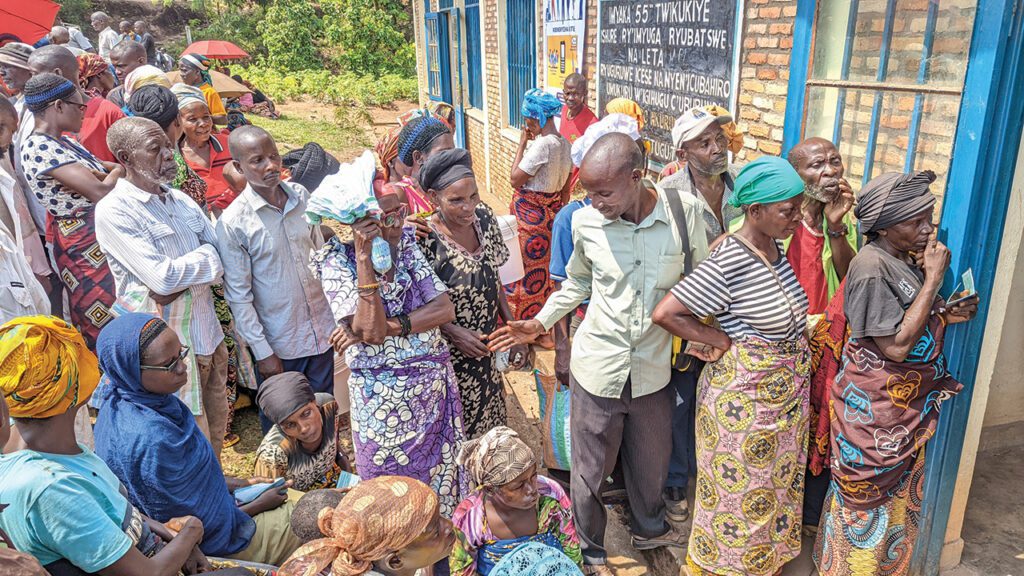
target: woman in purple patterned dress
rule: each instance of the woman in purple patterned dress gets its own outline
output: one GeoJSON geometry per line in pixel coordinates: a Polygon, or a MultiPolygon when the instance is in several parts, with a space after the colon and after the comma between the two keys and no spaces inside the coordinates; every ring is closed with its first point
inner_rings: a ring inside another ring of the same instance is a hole
{"type": "Polygon", "coordinates": [[[396,195],[386,191],[377,198],[383,213],[380,219],[364,218],[352,224],[354,243],[343,243],[335,236],[313,258],[336,319],[347,328],[346,359],[350,371],[351,420],[357,472],[364,479],[385,475],[408,476],[429,484],[439,496],[442,514],[450,516],[461,497],[459,471],[456,461],[463,439],[462,408],[449,351],[438,327],[455,319],[454,309],[443,284],[417,246],[413,228],[403,228],[407,210],[396,195]],[[393,266],[385,275],[375,272],[371,259],[373,238],[382,237],[390,244],[393,266]]]}

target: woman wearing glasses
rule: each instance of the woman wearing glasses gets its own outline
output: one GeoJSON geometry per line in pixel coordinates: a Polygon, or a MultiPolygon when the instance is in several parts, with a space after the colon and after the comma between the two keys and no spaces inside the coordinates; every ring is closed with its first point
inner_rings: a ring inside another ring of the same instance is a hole
{"type": "Polygon", "coordinates": [[[98,343],[101,369],[111,386],[103,398],[96,426],[96,452],[123,485],[127,498],[147,516],[174,528],[179,518],[192,516],[201,521],[202,530],[198,548],[203,554],[278,566],[301,544],[290,529],[291,506],[286,488],[266,490],[252,501],[236,501],[238,489],[269,480],[261,477],[245,480],[225,477],[209,441],[201,433],[189,408],[175,394],[188,380],[184,360],[190,352],[162,319],[147,314],[129,313],[120,316],[103,330],[98,343]]]}
{"type": "Polygon", "coordinates": [[[83,335],[89,348],[93,351],[100,330],[112,317],[110,309],[115,300],[115,282],[96,239],[94,215],[96,203],[110,192],[124,171],[119,165],[102,162],[79,144],[63,134],[79,132],[83,123],[86,99],[75,85],[58,75],[44,73],[35,76],[26,83],[24,91],[26,107],[35,115],[35,130],[22,145],[22,164],[29,187],[38,201],[49,213],[47,236],[51,243],[59,277],[66,288],[70,305],[70,319],[83,335]]]}
{"type": "Polygon", "coordinates": [[[402,228],[408,210],[388,184],[376,196],[381,216],[360,218],[351,225],[354,241],[347,244],[333,237],[313,259],[336,319],[346,328],[347,342],[336,341],[336,349],[343,350],[351,373],[349,380],[352,428],[357,470],[364,479],[385,475],[409,476],[430,485],[439,496],[442,514],[449,518],[460,498],[460,485],[456,460],[463,438],[461,402],[447,344],[438,328],[455,320],[454,307],[444,286],[418,248],[413,227],[402,228]],[[393,265],[383,273],[374,270],[373,239],[382,237],[387,243],[393,265]]]}

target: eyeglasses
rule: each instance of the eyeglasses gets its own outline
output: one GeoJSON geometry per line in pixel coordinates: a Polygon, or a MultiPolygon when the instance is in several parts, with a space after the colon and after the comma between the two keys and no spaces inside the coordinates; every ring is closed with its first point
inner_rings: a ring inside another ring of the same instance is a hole
{"type": "Polygon", "coordinates": [[[190,346],[183,346],[178,355],[165,366],[158,366],[140,365],[140,370],[147,370],[167,372],[174,371],[177,365],[190,353],[190,346]]]}
{"type": "Polygon", "coordinates": [[[58,102],[62,102],[69,105],[77,106],[79,111],[82,112],[87,108],[88,104],[86,103],[73,102],[66,100],[60,99],[56,100],[50,104],[52,106],[58,102]]]}
{"type": "Polygon", "coordinates": [[[408,215],[408,208],[405,204],[401,204],[396,210],[383,214],[381,220],[382,225],[389,228],[398,227],[403,225],[408,215]]]}

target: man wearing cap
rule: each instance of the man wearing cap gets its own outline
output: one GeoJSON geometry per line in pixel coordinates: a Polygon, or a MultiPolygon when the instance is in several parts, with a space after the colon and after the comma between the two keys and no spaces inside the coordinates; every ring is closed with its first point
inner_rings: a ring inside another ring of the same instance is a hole
{"type": "MultiPolygon", "coordinates": [[[[256,357],[260,381],[289,370],[303,373],[316,392],[333,393],[334,352],[329,339],[337,324],[320,282],[308,267],[311,255],[323,242],[318,227],[311,227],[304,215],[309,193],[300,183],[281,181],[282,161],[273,138],[263,128],[247,125],[233,131],[227,141],[235,168],[244,175],[247,185],[238,197],[225,209],[217,223],[218,248],[225,265],[224,283],[225,295],[234,315],[236,328],[256,357]]],[[[261,416],[264,432],[273,424],[261,416]]]]}
{"type": "Polygon", "coordinates": [[[684,168],[659,182],[662,187],[679,191],[694,196],[702,207],[709,246],[718,236],[728,231],[730,223],[742,216],[742,211],[728,204],[728,200],[732,193],[733,181],[737,172],[728,162],[728,139],[721,126],[733,121],[730,115],[715,116],[701,107],[695,107],[685,112],[677,119],[671,132],[677,158],[684,168]]]}
{"type": "Polygon", "coordinates": [[[119,41],[119,34],[110,25],[112,20],[108,15],[103,12],[99,11],[91,14],[91,24],[95,31],[99,32],[98,45],[98,52],[100,56],[109,63],[110,61],[110,51],[119,41]]]}

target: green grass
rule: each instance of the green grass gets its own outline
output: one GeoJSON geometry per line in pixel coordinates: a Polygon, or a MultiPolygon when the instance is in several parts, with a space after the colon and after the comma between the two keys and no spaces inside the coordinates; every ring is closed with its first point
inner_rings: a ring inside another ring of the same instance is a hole
{"type": "MultiPolygon", "coordinates": [[[[367,147],[372,147],[373,143],[354,122],[342,121],[331,115],[327,118],[305,118],[286,113],[275,120],[253,115],[246,116],[252,123],[265,129],[274,137],[282,154],[289,150],[300,148],[308,142],[315,141],[325,149],[335,154],[339,159],[348,157],[351,153],[367,147]]],[[[332,107],[325,104],[324,109],[330,111],[332,107]]]]}

